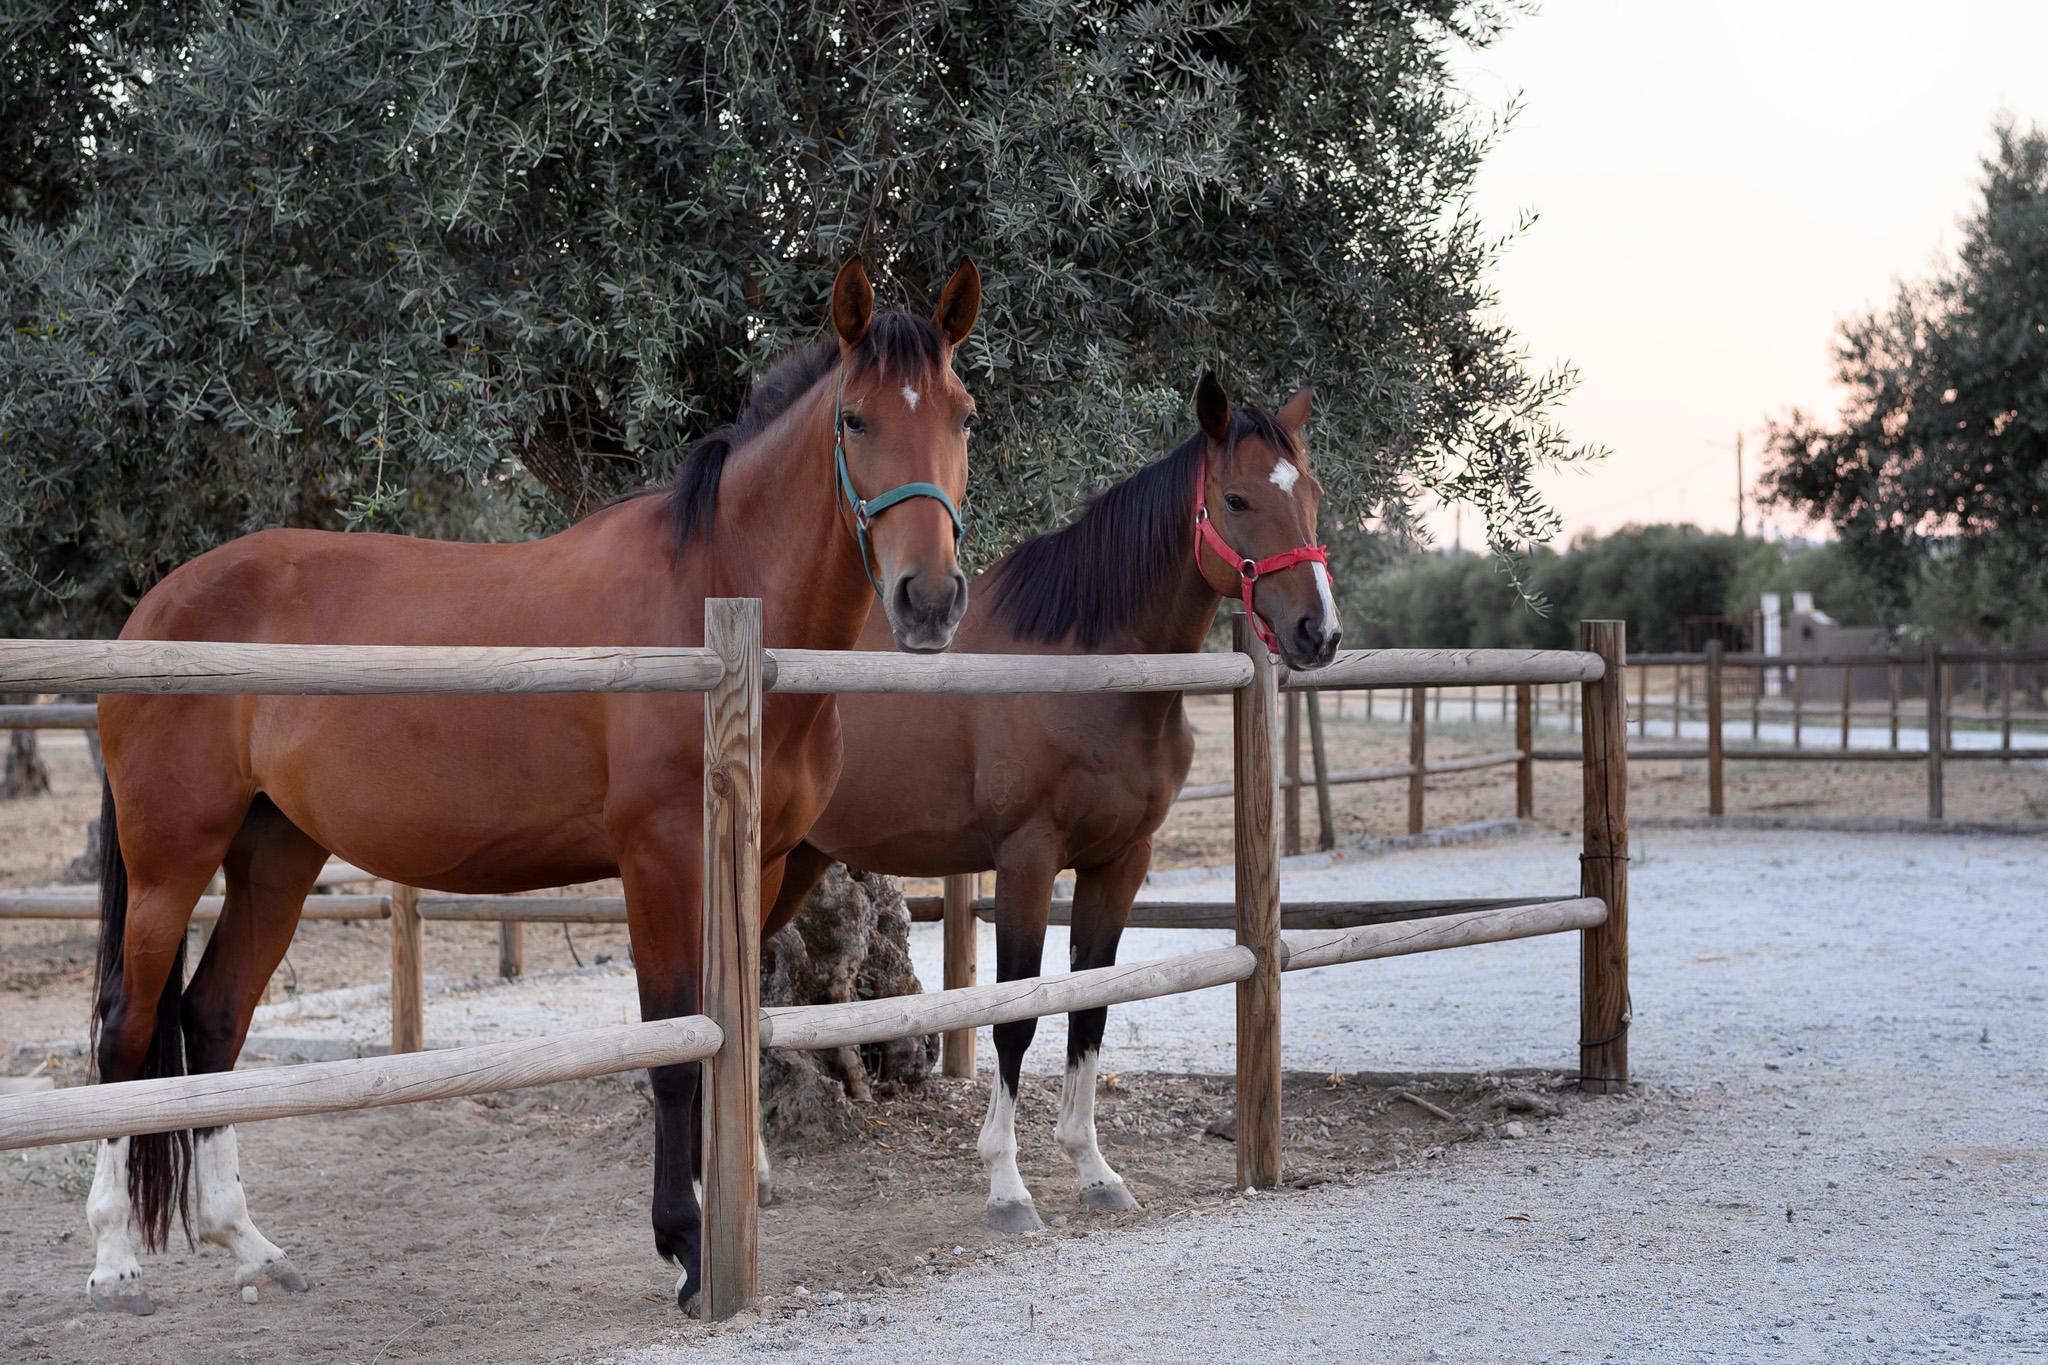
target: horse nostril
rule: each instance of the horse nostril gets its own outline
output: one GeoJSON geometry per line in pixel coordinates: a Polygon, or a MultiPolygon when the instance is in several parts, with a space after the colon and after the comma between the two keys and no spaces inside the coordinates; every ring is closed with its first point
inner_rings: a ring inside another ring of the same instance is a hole
{"type": "Polygon", "coordinates": [[[890,600],[891,611],[899,622],[910,619],[914,612],[914,600],[912,586],[912,575],[904,574],[897,579],[890,600]]]}

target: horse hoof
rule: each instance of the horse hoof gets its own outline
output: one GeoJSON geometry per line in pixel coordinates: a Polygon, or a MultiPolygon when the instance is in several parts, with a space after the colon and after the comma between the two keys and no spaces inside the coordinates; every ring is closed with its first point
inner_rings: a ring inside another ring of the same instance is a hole
{"type": "Polygon", "coordinates": [[[89,1285],[89,1294],[94,1308],[101,1311],[124,1313],[137,1316],[150,1316],[155,1311],[153,1302],[138,1280],[118,1281],[105,1285],[89,1285]]]}
{"type": "Polygon", "coordinates": [[[701,1320],[703,1316],[703,1303],[701,1293],[691,1293],[687,1299],[682,1298],[679,1290],[678,1301],[680,1310],[689,1318],[701,1320]]]}
{"type": "Polygon", "coordinates": [[[989,1201],[987,1208],[987,1223],[993,1230],[1013,1234],[1027,1234],[1042,1231],[1043,1225],[1032,1201],[1027,1199],[1018,1201],[989,1201]]]}
{"type": "Polygon", "coordinates": [[[1081,1191],[1083,1204],[1092,1211],[1106,1213],[1120,1213],[1135,1210],[1140,1207],[1123,1182],[1119,1179],[1088,1187],[1081,1191]]]}
{"type": "Polygon", "coordinates": [[[286,1259],[280,1258],[238,1275],[236,1284],[243,1289],[255,1289],[259,1295],[274,1293],[297,1294],[306,1292],[309,1287],[308,1280],[286,1259]]]}
{"type": "Polygon", "coordinates": [[[761,1208],[768,1208],[774,1203],[774,1196],[772,1182],[765,1180],[758,1182],[757,1191],[757,1205],[761,1208]]]}

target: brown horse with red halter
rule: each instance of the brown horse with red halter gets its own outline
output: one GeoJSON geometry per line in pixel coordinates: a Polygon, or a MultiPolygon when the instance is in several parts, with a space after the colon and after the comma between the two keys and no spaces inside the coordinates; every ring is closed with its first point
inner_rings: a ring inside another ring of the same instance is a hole
{"type": "MultiPolygon", "coordinates": [[[[846,754],[839,786],[803,845],[792,853],[766,930],[786,924],[830,861],[898,875],[937,876],[995,869],[999,980],[1038,974],[1054,879],[1063,868],[1076,868],[1072,921],[1073,969],[1109,966],[1151,855],[1151,841],[1187,774],[1194,746],[1179,693],[1133,695],[847,696],[840,702],[846,754]]],[[[1205,374],[1195,394],[1201,431],[1172,454],[1105,492],[1071,524],[1022,544],[976,582],[955,652],[1148,653],[1198,651],[1223,599],[1244,600],[1263,639],[1293,668],[1315,668],[1333,657],[1341,636],[1323,551],[1314,544],[1321,491],[1300,438],[1311,404],[1304,388],[1275,415],[1232,409],[1219,383],[1205,374]]],[[[1085,1204],[1105,1211],[1133,1207],[1131,1195],[1097,1148],[1092,1100],[1106,1009],[1072,1014],[1058,1141],[1076,1167],[1085,1204]]],[[[1029,1231],[1040,1221],[1017,1168],[1014,1114],[1021,1061],[1036,1028],[1031,1020],[994,1027],[1000,1066],[979,1148],[990,1169],[989,1220],[999,1229],[1029,1231]]],[[[860,646],[884,649],[887,640],[871,627],[860,646]]]]}
{"type": "MultiPolygon", "coordinates": [[[[446,697],[108,695],[99,706],[107,779],[97,1053],[102,1081],[231,1068],[260,995],[292,939],[303,901],[330,853],[398,883],[453,892],[509,892],[621,876],[645,1019],[699,1012],[702,699],[672,694],[446,697]],[[195,902],[217,869],[225,872],[225,908],[188,988],[183,981],[184,933],[195,902]]],[[[139,602],[122,638],[375,645],[700,646],[707,597],[760,597],[768,646],[846,649],[858,638],[879,590],[887,615],[874,639],[917,651],[946,648],[965,609],[967,585],[957,563],[955,500],[964,493],[973,402],[951,365],[979,310],[979,273],[964,263],[945,287],[932,320],[873,310],[873,292],[857,260],[840,269],[830,304],[832,334],[791,354],[762,379],[739,421],[699,445],[672,489],[622,500],[547,540],[505,545],[443,543],[380,535],[273,530],[232,542],[174,571],[139,602]]],[[[238,1282],[262,1290],[301,1290],[304,1278],[248,1218],[231,1128],[102,1143],[88,1211],[98,1253],[89,1292],[100,1307],[150,1312],[135,1249],[163,1245],[174,1214],[235,1256],[238,1282]]],[[[772,695],[763,708],[763,897],[774,897],[782,863],[822,808],[839,770],[839,727],[833,698],[772,695]]],[[[698,1064],[653,1069],[656,1146],[652,1216],[657,1250],[683,1265],[677,1300],[687,1306],[699,1285],[698,1064]]]]}

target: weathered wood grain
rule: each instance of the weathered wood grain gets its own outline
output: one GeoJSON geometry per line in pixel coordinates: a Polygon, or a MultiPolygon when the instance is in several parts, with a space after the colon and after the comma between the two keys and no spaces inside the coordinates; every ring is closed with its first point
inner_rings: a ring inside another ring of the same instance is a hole
{"type": "Polygon", "coordinates": [[[0,690],[38,692],[375,695],[703,691],[717,678],[716,660],[702,648],[550,648],[459,646],[355,646],[169,641],[47,641],[0,639],[0,690]]]}
{"type": "Polygon", "coordinates": [[[1234,619],[1234,645],[1253,668],[1251,683],[1233,695],[1234,853],[1239,946],[1253,954],[1253,969],[1238,984],[1236,996],[1236,1151],[1238,1188],[1272,1188],[1280,1182],[1283,1164],[1282,1131],[1281,1011],[1279,938],[1281,923],[1273,748],[1277,705],[1276,678],[1269,654],[1242,615],[1234,619]]]}
{"type": "MultiPolygon", "coordinates": [[[[977,974],[978,926],[974,913],[978,876],[971,874],[944,878],[941,912],[943,924],[943,987],[949,990],[974,986],[977,974]]],[[[972,1027],[947,1031],[942,1038],[942,1074],[957,1079],[972,1079],[976,1073],[977,1032],[972,1027]]]]}
{"type": "MultiPolygon", "coordinates": [[[[0,919],[97,920],[99,913],[98,892],[80,891],[0,891],[0,919]]],[[[301,920],[372,920],[389,918],[389,898],[381,894],[312,895],[305,900],[301,920]]],[[[200,898],[191,917],[196,923],[217,920],[225,897],[211,895],[200,898]]]]}
{"type": "Polygon", "coordinates": [[[700,1015],[653,1022],[605,1027],[539,1038],[408,1054],[86,1086],[23,1097],[0,1097],[0,1150],[419,1102],[570,1081],[653,1066],[698,1060],[717,1051],[722,1036],[716,1026],[700,1015]]]}
{"type": "Polygon", "coordinates": [[[1579,651],[1483,649],[1461,650],[1340,650],[1329,666],[1305,672],[1281,671],[1279,686],[1284,690],[1312,687],[1326,689],[1369,687],[1452,686],[1499,683],[1559,683],[1588,681],[1599,676],[1600,662],[1579,651]]]}
{"type": "Polygon", "coordinates": [[[1234,655],[1032,655],[951,653],[920,655],[875,652],[781,649],[767,652],[766,690],[779,693],[1001,693],[1177,691],[1218,694],[1241,686],[1249,676],[1242,659],[1234,655]]]}
{"type": "Polygon", "coordinates": [[[1629,1084],[1628,1031],[1631,1020],[1628,965],[1628,752],[1625,704],[1620,684],[1626,653],[1625,624],[1619,621],[1587,621],[1580,624],[1581,646],[1606,660],[1606,677],[1583,686],[1584,809],[1581,894],[1602,901],[1608,910],[1602,921],[1582,932],[1580,1069],[1582,1088],[1597,1093],[1621,1092],[1629,1084]]]}
{"type": "Polygon", "coordinates": [[[1585,897],[1501,907],[1421,919],[1283,936],[1283,970],[1290,971],[1592,928],[1606,920],[1606,903],[1585,897]]]}
{"type": "Polygon", "coordinates": [[[395,1055],[422,1050],[424,1037],[424,1005],[423,922],[417,910],[421,892],[416,888],[394,883],[389,888],[391,964],[389,993],[391,1013],[390,1049],[395,1055]]]}
{"type": "Polygon", "coordinates": [[[705,1320],[724,1320],[758,1302],[758,1190],[760,1002],[760,942],[762,611],[760,600],[718,598],[705,602],[705,643],[721,662],[722,676],[705,696],[703,767],[703,998],[705,1014],[719,1027],[725,1042],[705,1068],[703,1180],[702,1303],[705,1320]]]}
{"type": "Polygon", "coordinates": [[[797,1050],[823,1050],[979,1027],[1181,993],[1241,981],[1252,972],[1255,958],[1248,948],[1229,946],[1193,954],[922,994],[827,1005],[772,1007],[762,1012],[761,1046],[797,1050]]]}

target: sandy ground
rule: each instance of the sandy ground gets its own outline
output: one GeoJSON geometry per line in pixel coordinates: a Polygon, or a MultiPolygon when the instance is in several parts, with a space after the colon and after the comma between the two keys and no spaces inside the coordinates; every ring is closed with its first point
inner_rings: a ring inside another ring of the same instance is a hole
{"type": "MultiPolygon", "coordinates": [[[[854,1360],[1295,1358],[1317,1355],[1394,1360],[1591,1359],[1637,1361],[2033,1360],[2048,1355],[2048,1096],[2048,934],[2038,890],[2048,862],[2044,841],[1690,834],[1656,837],[1637,849],[1633,1050],[1640,1095],[1582,1102],[1520,1141],[1474,1144],[1353,1184],[1231,1202],[1215,1213],[1076,1244],[1042,1244],[932,1285],[822,1310],[771,1301],[761,1322],[735,1330],[676,1329],[676,1343],[623,1356],[636,1365],[794,1350],[854,1360]]],[[[1358,1030],[1299,1028],[1305,994],[1287,982],[1288,1061],[1394,1053],[1413,1064],[1563,1050],[1573,944],[1555,939],[1342,968],[1358,1030]]],[[[1548,851],[1521,845],[1414,856],[1302,878],[1291,895],[1430,890],[1476,870],[1505,871],[1548,851]]]]}
{"type": "MultiPolygon", "coordinates": [[[[1020,1124],[1025,1172],[1054,1228],[1019,1243],[980,1228],[981,1172],[971,1150],[982,1086],[964,1081],[877,1102],[841,1144],[778,1155],[784,1199],[764,1220],[765,1309],[756,1323],[712,1329],[675,1320],[645,1234],[646,1121],[629,1080],[249,1128],[244,1173],[258,1217],[315,1279],[311,1299],[241,1305],[219,1254],[180,1252],[150,1262],[161,1311],[148,1321],[83,1314],[82,1153],[14,1153],[0,1165],[0,1354],[11,1360],[681,1359],[781,1353],[887,1360],[1350,1356],[1383,1359],[1842,1360],[2039,1358],[2048,1311],[2048,1084],[2048,926],[2038,913],[2048,840],[1669,831],[1639,837],[1634,868],[1635,1095],[1590,1100],[1551,1087],[1575,1054],[1574,942],[1548,939],[1296,974],[1286,991],[1290,1189],[1246,1200],[1231,1195],[1230,1148],[1205,1132],[1227,1109],[1228,993],[1120,1008],[1111,1015],[1103,1144],[1148,1208],[1109,1224],[1082,1214],[1050,1137],[1054,1083],[1029,1083],[1020,1124]],[[1447,1124],[1389,1096],[1377,1072],[1516,1067],[1539,1111],[1511,1114],[1500,1079],[1408,1081],[1458,1116],[1447,1124]]],[[[1394,855],[1289,877],[1289,896],[1416,895],[1556,887],[1573,866],[1569,840],[1540,835],[1471,848],[1394,855]]],[[[1134,932],[1126,958],[1213,943],[1203,934],[1134,932]]],[[[1060,1020],[1045,1021],[1033,1068],[1057,1067],[1060,1020]]]]}

